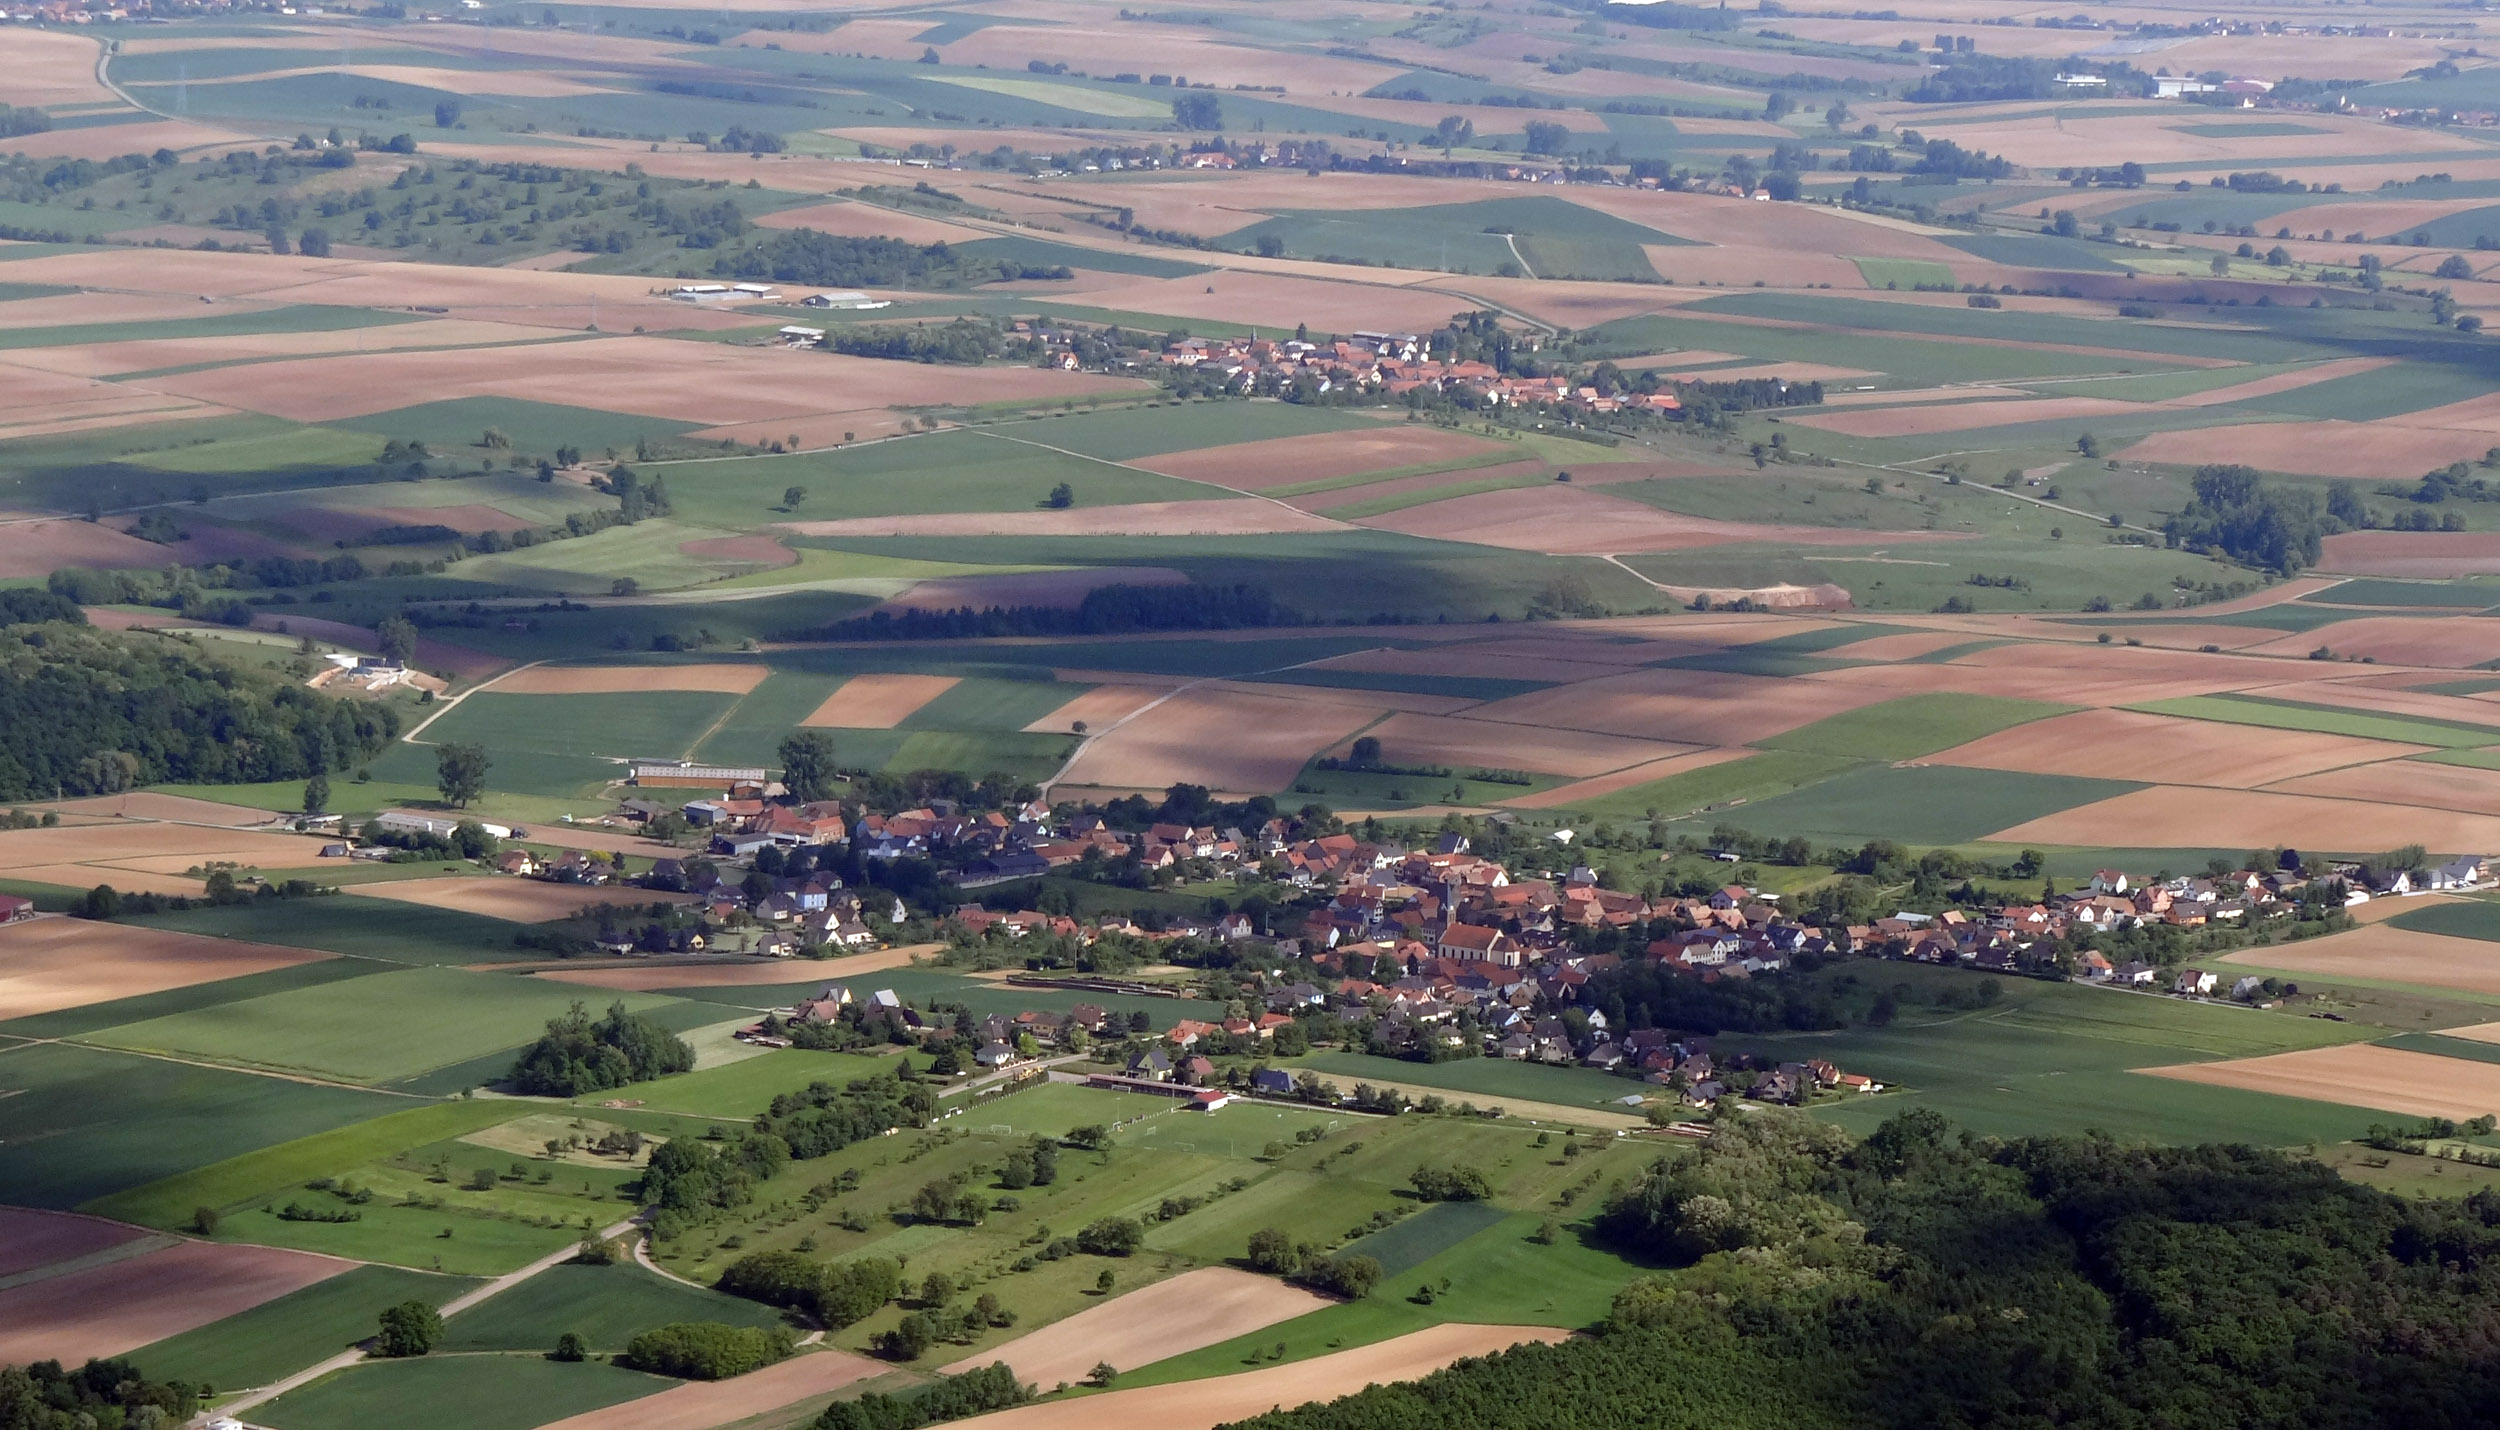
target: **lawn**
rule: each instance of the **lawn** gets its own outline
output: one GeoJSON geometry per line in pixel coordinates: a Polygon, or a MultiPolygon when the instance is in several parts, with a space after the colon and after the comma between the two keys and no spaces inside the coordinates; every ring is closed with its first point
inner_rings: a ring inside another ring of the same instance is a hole
{"type": "Polygon", "coordinates": [[[1584,1069],[1551,1067],[1498,1059],[1474,1058],[1430,1064],[1345,1052],[1314,1052],[1295,1065],[1313,1070],[1347,1090],[1365,1080],[1390,1081],[1449,1089],[1453,1101],[1470,1099],[1487,1108],[1506,1098],[1571,1106],[1600,1107],[1649,1090],[1638,1082],[1584,1069]]]}
{"type": "Polygon", "coordinates": [[[400,970],[361,980],[290,990],[210,1010],[172,1014],[87,1035],[85,1041],[123,1049],[359,1083],[381,1083],[411,1077],[528,1043],[574,1002],[620,1003],[640,1012],[677,1001],[655,995],[585,990],[487,974],[432,968],[400,970]]]}
{"type": "Polygon", "coordinates": [[[2462,748],[2491,744],[2500,739],[2500,725],[2484,728],[2395,716],[2374,715],[2364,711],[2301,705],[2233,695],[2210,695],[2162,700],[2126,707],[2131,710],[2271,728],[2310,731],[2441,747],[2462,748]]]}
{"type": "Polygon", "coordinates": [[[1847,841],[1882,838],[1927,845],[1963,843],[2062,810],[2131,792],[2144,786],[2126,781],[1934,766],[1858,768],[1807,787],[1747,805],[1740,814],[1720,814],[1757,833],[1779,837],[1798,835],[1847,841]]]}
{"type": "Polygon", "coordinates": [[[129,1356],[150,1379],[203,1382],[225,1391],[268,1384],[344,1350],[373,1332],[381,1310],[413,1299],[438,1306],[480,1284],[475,1280],[390,1267],[362,1266],[227,1318],[131,1352],[129,1356]]]}
{"type": "Polygon", "coordinates": [[[675,1322],[708,1322],[765,1327],[781,1324],[780,1312],[766,1305],[664,1279],[628,1261],[605,1266],[559,1265],[483,1302],[447,1323],[442,1348],[447,1351],[545,1351],[565,1332],[577,1333],[592,1352],[619,1352],[640,1332],[675,1322]]]}
{"type": "Polygon", "coordinates": [[[278,1430],[439,1430],[450,1425],[465,1430],[521,1430],[658,1393],[679,1382],[594,1362],[563,1364],[532,1356],[437,1357],[360,1364],[290,1393],[253,1412],[254,1422],[278,1430]]]}
{"type": "Polygon", "coordinates": [[[0,1203],[65,1209],[261,1147],[348,1124],[402,1106],[402,1100],[356,1090],[320,1087],[211,1068],[195,1067],[64,1044],[22,1044],[0,1049],[0,1162],[0,1203]]]}
{"type": "Polygon", "coordinates": [[[2017,699],[1941,692],[1909,696],[1845,712],[1756,743],[1765,748],[1884,761],[1911,759],[1948,749],[2013,726],[2073,711],[2076,707],[2017,699]]]}
{"type": "Polygon", "coordinates": [[[374,1115],[356,1124],[299,1137],[169,1176],[97,1201],[85,1209],[116,1219],[168,1229],[185,1225],[200,1205],[223,1210],[315,1178],[331,1176],[441,1139],[458,1136],[527,1114],[529,1105],[500,1101],[464,1101],[413,1104],[404,1099],[375,1099],[374,1115]]]}

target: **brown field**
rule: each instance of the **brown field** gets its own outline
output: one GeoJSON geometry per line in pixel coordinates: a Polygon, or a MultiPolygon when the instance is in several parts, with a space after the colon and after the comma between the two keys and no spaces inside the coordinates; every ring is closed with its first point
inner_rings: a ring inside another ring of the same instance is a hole
{"type": "Polygon", "coordinates": [[[96,67],[101,41],[73,30],[28,29],[11,33],[10,62],[0,76],[0,101],[14,106],[35,107],[119,103],[119,97],[96,80],[96,67]]]}
{"type": "Polygon", "coordinates": [[[1569,1333],[1553,1328],[1472,1325],[1452,1322],[1376,1344],[1296,1363],[1233,1375],[1128,1390],[983,1415],[955,1423],[965,1430],[1103,1430],[1107,1427],[1153,1427],[1157,1430],[1202,1430],[1283,1407],[1348,1395],[1374,1384],[1420,1378],[1463,1358],[1487,1354],[1527,1341],[1557,1341],[1569,1333]]]}
{"type": "Polygon", "coordinates": [[[2169,407],[2200,407],[2220,405],[2297,389],[2327,381],[2377,370],[2391,364],[2392,358],[2352,358],[2314,363],[2296,369],[2243,383],[2167,400],[2154,405],[2169,407]]]}
{"type": "Polygon", "coordinates": [[[850,677],[801,723],[805,726],[819,728],[888,729],[958,683],[960,677],[901,674],[867,674],[850,677]]]}
{"type": "Polygon", "coordinates": [[[863,203],[839,201],[775,212],[757,217],[757,226],[771,228],[809,228],[835,236],[856,238],[889,237],[916,244],[969,242],[990,236],[987,232],[916,214],[905,213],[863,203]]]}
{"type": "Polygon", "coordinates": [[[2465,1039],[2472,1041],[2488,1043],[2500,1043],[2500,1021],[2467,1026],[2439,1029],[2441,1036],[2465,1039]]]}
{"type": "MultiPolygon", "coordinates": [[[[1584,778],[1694,752],[1669,745],[1586,732],[1503,725],[1489,721],[1402,712],[1363,733],[1381,740],[1384,759],[1391,764],[1442,764],[1464,768],[1512,769],[1584,778]]],[[[1330,751],[1342,757],[1344,748],[1330,751]]]]}
{"type": "Polygon", "coordinates": [[[976,608],[1030,606],[1076,608],[1091,591],[1107,585],[1159,586],[1187,584],[1188,574],[1169,567],[1098,567],[1077,569],[934,578],[919,581],[884,604],[886,610],[948,610],[966,607],[976,608]]]}
{"type": "Polygon", "coordinates": [[[494,681],[492,688],[498,694],[594,694],[674,691],[746,694],[756,688],[771,671],[760,663],[708,663],[683,665],[622,666],[532,666],[494,681]]]}
{"type": "Polygon", "coordinates": [[[1323,433],[1204,448],[1142,459],[1137,465],[1175,477],[1252,490],[1436,462],[1461,460],[1493,452],[1522,450],[1508,445],[1428,426],[1385,425],[1378,430],[1323,433]]]}
{"type": "MultiPolygon", "coordinates": [[[[233,940],[59,918],[47,918],[0,927],[0,1021],[216,981],[326,959],[326,952],[252,944],[233,940]]],[[[84,884],[108,881],[102,877],[89,877],[84,884]]],[[[118,887],[131,888],[129,881],[116,881],[118,887]]]]}
{"type": "Polygon", "coordinates": [[[105,160],[130,153],[149,153],[167,147],[179,152],[209,147],[258,148],[244,136],[211,124],[179,120],[109,124],[80,128],[63,128],[11,138],[10,150],[43,158],[105,160]]]}
{"type": "MultiPolygon", "coordinates": [[[[925,365],[650,337],[620,336],[569,343],[559,363],[530,347],[388,352],[260,364],[176,375],[153,384],[182,395],[299,420],[337,420],[419,403],[477,396],[496,396],[690,421],[741,422],[945,401],[958,391],[958,378],[925,365]]],[[[1051,399],[1140,388],[1136,381],[1030,368],[1001,368],[983,375],[984,400],[1051,399]]],[[[468,270],[552,280],[570,275],[468,270]]]]}
{"type": "Polygon", "coordinates": [[[549,1423],[539,1430],[702,1430],[739,1423],[803,1400],[824,1396],[889,1369],[885,1364],[846,1351],[818,1349],[724,1382],[687,1382],[653,1395],[549,1423]]]}
{"type": "Polygon", "coordinates": [[[2500,532],[2433,532],[2351,531],[2326,537],[2318,570],[2340,574],[2399,577],[2447,578],[2500,572],[2500,532]]]}
{"type": "Polygon", "coordinates": [[[95,1217],[0,1206],[0,1278],[12,1277],[27,1271],[73,1261],[148,1235],[141,1229],[95,1217]]]}
{"type": "Polygon", "coordinates": [[[439,318],[389,327],[324,332],[238,334],[209,337],[143,339],[87,344],[72,344],[17,351],[10,355],[10,366],[94,378],[196,365],[252,362],[265,359],[423,348],[469,348],[513,344],[531,345],[579,336],[574,332],[509,323],[439,318]]]}
{"type": "Polygon", "coordinates": [[[2492,432],[2419,427],[2396,418],[2386,422],[2311,421],[2237,424],[2153,433],[2116,454],[2123,461],[2195,465],[2238,461],[2268,470],[2334,477],[2384,479],[2388,471],[2418,472],[2457,461],[2477,460],[2494,444],[2492,432]]]}
{"type": "Polygon", "coordinates": [[[2370,656],[2380,663],[2462,668],[2500,659],[2500,629],[2488,629],[2500,623],[2413,616],[2366,616],[2287,636],[2250,648],[2255,654],[2302,655],[2323,645],[2341,656],[2370,656]]]}
{"type": "Polygon", "coordinates": [[[1567,730],[1589,731],[1700,746],[1733,745],[1782,732],[1884,698],[1880,691],[1719,672],[1645,669],[1492,702],[1469,710],[1464,718],[1567,730]]]}
{"type": "Polygon", "coordinates": [[[1435,648],[1363,650],[1313,663],[1310,669],[1495,678],[1566,683],[1620,673],[1625,663],[1570,658],[1578,653],[1569,642],[1553,645],[1554,654],[1523,654],[1514,649],[1495,650],[1482,643],[1463,642],[1435,648]]]}
{"type": "Polygon", "coordinates": [[[2358,800],[2376,804],[2420,806],[2500,817],[2500,771],[2408,761],[2396,761],[2313,774],[2267,786],[2273,792],[2358,800]]]}
{"type": "Polygon", "coordinates": [[[1497,801],[1507,807],[1536,809],[1564,807],[1755,753],[1745,748],[1719,748],[1672,756],[1548,790],[1497,801]]]}
{"type": "Polygon", "coordinates": [[[1184,689],[1106,733],[1089,739],[1057,782],[1077,786],[1160,788],[1185,781],[1205,784],[1217,790],[1247,794],[1272,793],[1287,788],[1310,758],[1386,713],[1387,709],[1197,687],[1184,689]]]}
{"type": "Polygon", "coordinates": [[[558,970],[533,975],[544,980],[621,991],[652,991],[669,988],[716,988],[774,986],[818,980],[833,981],[911,965],[916,955],[938,951],[941,946],[922,943],[832,959],[743,959],[734,963],[655,965],[643,963],[619,967],[558,970]]]}
{"type": "Polygon", "coordinates": [[[1667,551],[1734,543],[1770,543],[1793,546],[1865,545],[1955,538],[1951,534],[1928,532],[1881,532],[1729,522],[1685,516],[1598,492],[1551,484],[1463,496],[1366,519],[1358,524],[1420,536],[1553,554],[1602,554],[1667,551]]]}
{"type": "Polygon", "coordinates": [[[1967,642],[1970,638],[1967,632],[1954,631],[1915,631],[1873,637],[1830,649],[1822,653],[1833,659],[1888,661],[1905,660],[1967,642]]]}
{"type": "MultiPolygon", "coordinates": [[[[2219,961],[2226,964],[2245,964],[2329,978],[2355,978],[2453,989],[2474,993],[2500,994],[2500,946],[2484,940],[2416,932],[2375,923],[2332,936],[2225,955],[2219,961]]],[[[2400,910],[2417,906],[2414,900],[2372,900],[2365,910],[2384,904],[2400,910]]]]}
{"type": "Polygon", "coordinates": [[[951,1375],[1004,1360],[1020,1378],[1047,1391],[1056,1384],[1081,1382],[1097,1362],[1107,1361],[1123,1372],[1171,1356],[1213,1345],[1328,1306],[1335,1303],[1272,1278],[1224,1267],[1205,1267],[1118,1296],[1079,1313],[941,1369],[951,1375]]]}
{"type": "Polygon", "coordinates": [[[132,823],[46,829],[0,831],[0,870],[180,857],[192,863],[230,861],[249,867],[301,867],[314,861],[320,842],[298,835],[237,831],[161,823],[132,823]]]}
{"type": "Polygon", "coordinates": [[[41,577],[62,566],[76,565],[96,569],[161,567],[176,561],[212,561],[225,554],[274,554],[285,549],[265,538],[249,537],[242,543],[261,548],[251,553],[223,553],[204,549],[221,545],[226,529],[192,523],[194,539],[168,546],[130,536],[110,524],[67,520],[0,522],[0,578],[41,577]]]}
{"type": "Polygon", "coordinates": [[[2159,785],[2055,813],[1988,836],[1993,842],[2124,847],[2264,848],[2283,844],[2306,850],[2369,851],[2418,843],[2437,851],[2500,849],[2500,817],[2288,794],[2159,785]]]}
{"type": "Polygon", "coordinates": [[[964,512],[778,523],[780,529],[807,536],[1141,535],[1146,536],[1243,535],[1344,529],[1341,524],[1316,517],[1277,502],[1247,497],[1002,512],[964,512]]]}
{"type": "Polygon", "coordinates": [[[1049,714],[1023,728],[1029,732],[1067,733],[1077,721],[1085,723],[1089,729],[1105,728],[1127,717],[1167,692],[1165,688],[1127,684],[1102,684],[1076,696],[1049,714]]]}
{"type": "Polygon", "coordinates": [[[1349,706],[1366,711],[1406,711],[1434,715],[1449,715],[1472,708],[1481,702],[1467,697],[1389,690],[1352,688],[1250,680],[1207,681],[1201,688],[1213,691],[1229,691],[1312,704],[1349,706]]]}
{"type": "Polygon", "coordinates": [[[52,802],[40,807],[61,812],[65,816],[78,815],[144,819],[182,823],[243,827],[267,824],[274,818],[268,811],[237,805],[152,792],[129,792],[52,802]]]}
{"type": "Polygon", "coordinates": [[[348,1270],[357,1262],[293,1251],[187,1241],[168,1248],[0,1291],[0,1364],[21,1364],[51,1358],[76,1366],[91,1357],[111,1357],[240,1312],[348,1270]]]}
{"type": "Polygon", "coordinates": [[[2144,411],[2143,404],[2088,397],[2057,397],[1947,404],[1925,404],[1891,408],[1866,408],[1825,415],[1812,414],[1785,419],[1796,423],[1846,435],[1873,438],[1936,434],[2038,421],[2075,419],[2144,411]]]}
{"type": "Polygon", "coordinates": [[[2424,747],[2302,731],[2276,730],[2102,708],[2034,721],[1925,758],[1927,762],[2011,771],[2127,778],[2158,783],[2250,788],[2372,760],[2394,760],[2423,751],[2424,747]]]}
{"type": "Polygon", "coordinates": [[[565,918],[587,906],[642,905],[686,902],[690,896],[626,886],[587,887],[508,877],[455,877],[379,881],[355,886],[358,895],[429,907],[456,910],[519,923],[539,923],[565,918]]]}
{"type": "Polygon", "coordinates": [[[2135,1070],[2149,1075],[2399,1113],[2467,1119],[2500,1112],[2500,1064],[2361,1044],[2357,1044],[2217,1062],[2135,1070]]]}
{"type": "Polygon", "coordinates": [[[2283,663],[2179,651],[2072,644],[2049,647],[2027,642],[1981,651],[1941,664],[1875,664],[1818,672],[1799,678],[1806,683],[1875,688],[1904,694],[1949,691],[2032,699],[2079,705],[2120,705],[2234,689],[2278,681],[2287,673],[2283,663]]]}

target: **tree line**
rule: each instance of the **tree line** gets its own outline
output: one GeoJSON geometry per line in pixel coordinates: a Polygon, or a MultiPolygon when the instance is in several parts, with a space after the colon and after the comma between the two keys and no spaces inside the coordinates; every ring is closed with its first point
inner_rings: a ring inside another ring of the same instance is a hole
{"type": "Polygon", "coordinates": [[[845,620],[792,638],[835,640],[915,640],[1044,635],[1088,635],[1145,631],[1258,628],[1304,624],[1306,617],[1278,602],[1266,588],[1242,584],[1226,586],[1194,582],[1168,586],[1109,585],[1090,590],[1075,608],[1041,605],[962,607],[939,611],[911,610],[896,614],[881,610],[866,617],[845,620]]]}

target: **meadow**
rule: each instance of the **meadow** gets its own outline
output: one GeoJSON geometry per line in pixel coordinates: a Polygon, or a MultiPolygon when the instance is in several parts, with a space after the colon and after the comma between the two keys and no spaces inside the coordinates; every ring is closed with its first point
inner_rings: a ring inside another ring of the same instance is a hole
{"type": "Polygon", "coordinates": [[[754,1326],[780,1325],[782,1317],[768,1306],[664,1279],[629,1262],[602,1266],[564,1264],[532,1278],[447,1323],[444,1351],[546,1351],[565,1333],[577,1334],[595,1354],[621,1351],[640,1332],[675,1322],[707,1322],[754,1326]]]}

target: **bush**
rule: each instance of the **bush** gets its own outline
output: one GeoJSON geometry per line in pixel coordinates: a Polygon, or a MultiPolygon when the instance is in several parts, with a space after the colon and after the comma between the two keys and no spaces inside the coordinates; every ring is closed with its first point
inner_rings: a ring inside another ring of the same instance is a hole
{"type": "Polygon", "coordinates": [[[616,1363],[651,1373],[698,1380],[721,1380],[744,1374],[787,1357],[795,1347],[787,1329],[742,1327],[706,1322],[673,1323],[635,1336],[616,1363]]]}
{"type": "Polygon", "coordinates": [[[821,1264],[795,1252],[768,1251],[749,1254],[724,1269],[716,1284],[718,1290],[767,1304],[804,1311],[833,1329],[849,1326],[875,1312],[898,1293],[901,1269],[891,1260],[871,1257],[838,1264],[821,1264]]]}
{"type": "Polygon", "coordinates": [[[578,1333],[566,1332],[559,1337],[554,1348],[550,1353],[549,1359],[560,1362],[575,1363],[584,1361],[587,1356],[586,1346],[578,1333]]]}
{"type": "Polygon", "coordinates": [[[1009,1366],[994,1362],[989,1366],[945,1378],[933,1384],[898,1395],[870,1393],[848,1401],[834,1401],[814,1422],[815,1430],[906,1430],[940,1421],[958,1419],[1019,1405],[1034,1398],[1033,1388],[1019,1381],[1009,1366]]]}
{"type": "Polygon", "coordinates": [[[1080,1230],[1077,1239],[1077,1249],[1091,1255],[1129,1257],[1142,1245],[1144,1229],[1138,1221],[1126,1218],[1103,1218],[1080,1230]]]}
{"type": "Polygon", "coordinates": [[[1410,1181],[1419,1197],[1428,1202],[1489,1200],[1493,1191],[1486,1176],[1480,1169],[1463,1166],[1440,1168],[1427,1166],[1417,1168],[1410,1176],[1410,1181]]]}
{"type": "Polygon", "coordinates": [[[1381,1264],[1371,1256],[1359,1254],[1341,1255],[1332,1258],[1316,1259],[1305,1268],[1300,1279],[1314,1289],[1350,1300],[1364,1298],[1378,1284],[1384,1273],[1381,1264]]]}

